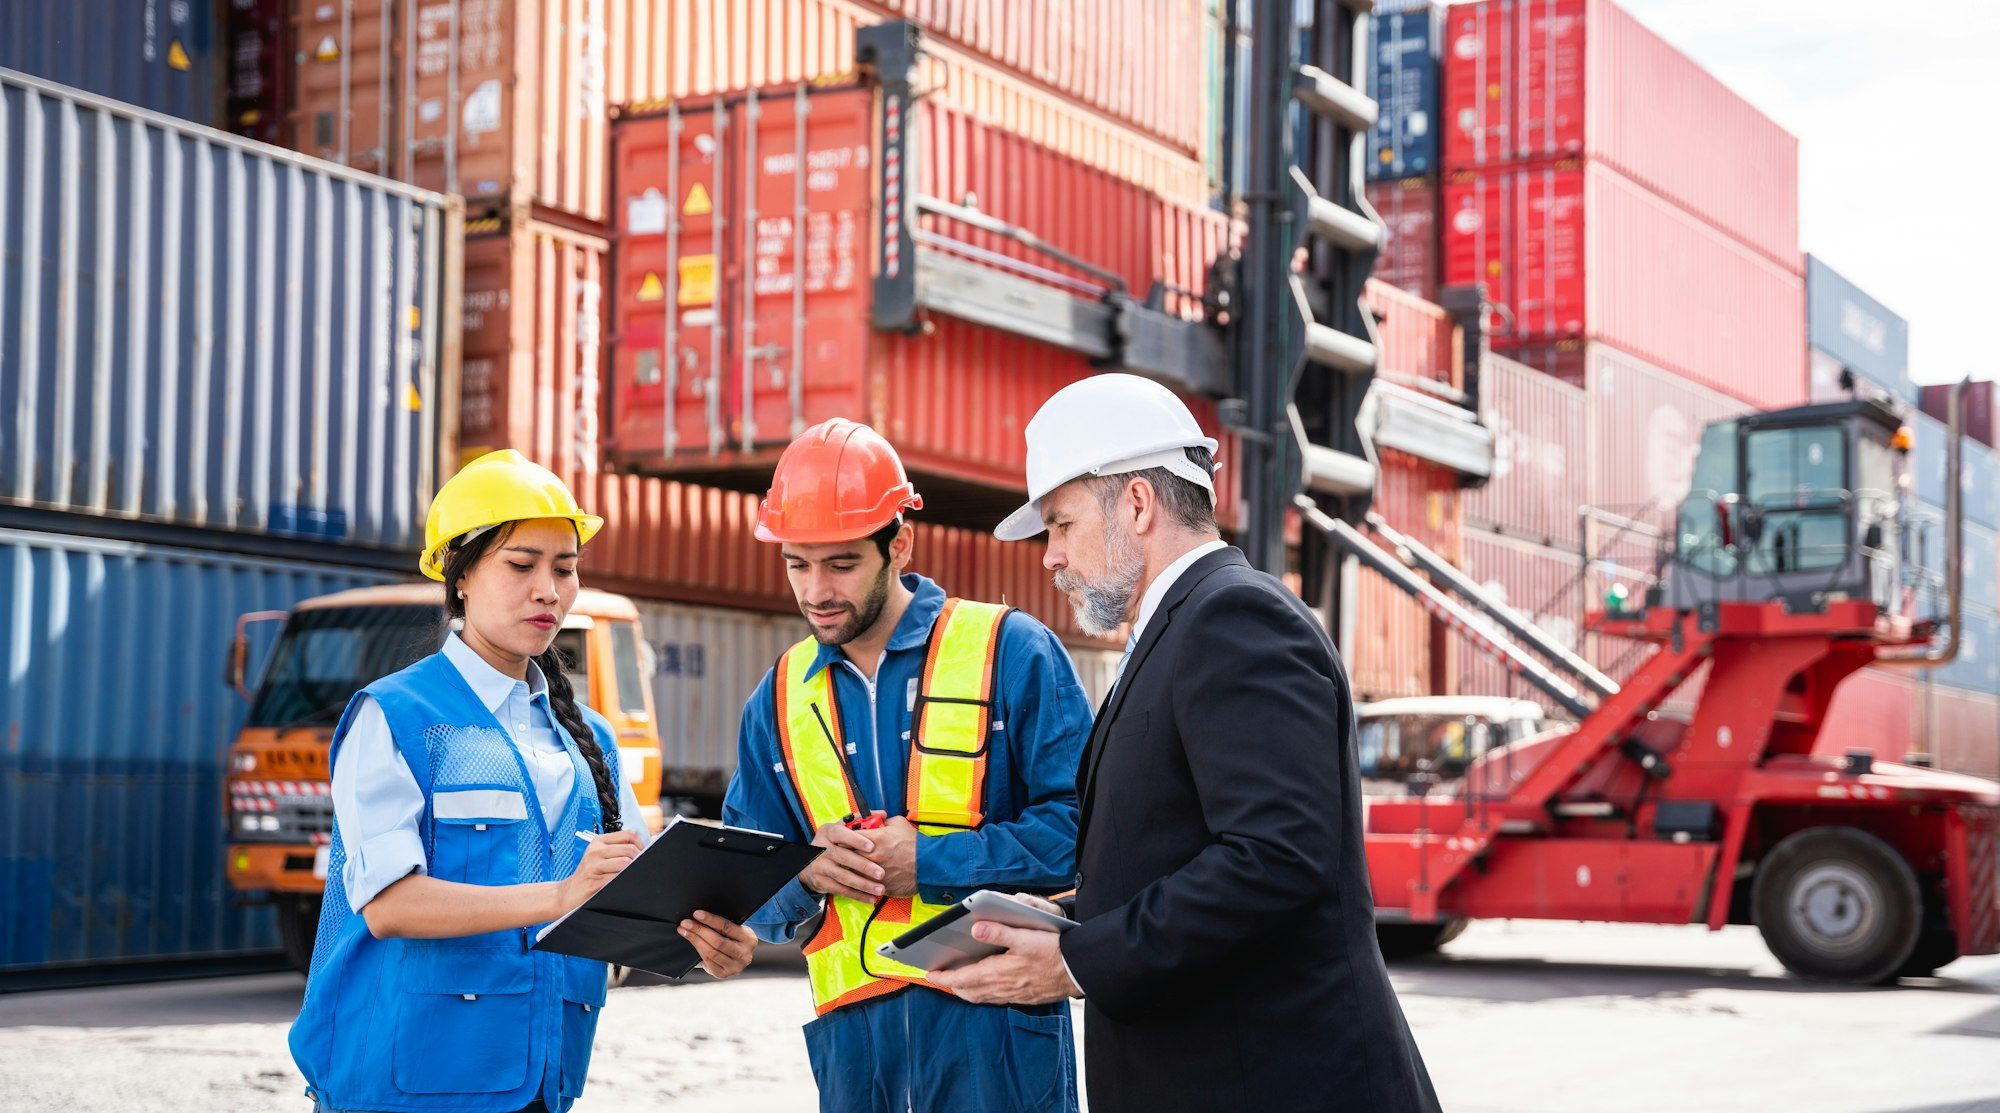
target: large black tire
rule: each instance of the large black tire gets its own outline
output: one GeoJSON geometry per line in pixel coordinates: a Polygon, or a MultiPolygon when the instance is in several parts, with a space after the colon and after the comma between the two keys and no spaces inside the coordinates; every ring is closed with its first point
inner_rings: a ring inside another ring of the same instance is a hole
{"type": "Polygon", "coordinates": [[[1375,924],[1379,947],[1385,961],[1394,962],[1410,959],[1433,953],[1462,933],[1469,921],[1462,917],[1434,923],[1379,923],[1375,924]]]}
{"type": "Polygon", "coordinates": [[[321,901],[318,895],[283,894],[277,897],[277,911],[283,949],[289,965],[302,974],[309,974],[318,926],[321,901]]]}
{"type": "Polygon", "coordinates": [[[1914,872],[1897,851],[1878,837],[1854,828],[1827,827],[1798,831],[1779,842],[1758,865],[1752,892],[1753,917],[1772,953],[1792,972],[1806,978],[1861,984],[1893,982],[1915,951],[1923,928],[1923,902],[1914,872]]]}

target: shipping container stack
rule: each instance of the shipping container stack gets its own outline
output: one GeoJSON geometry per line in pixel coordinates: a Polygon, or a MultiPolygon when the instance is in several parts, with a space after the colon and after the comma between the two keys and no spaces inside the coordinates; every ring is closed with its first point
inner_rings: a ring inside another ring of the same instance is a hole
{"type": "Polygon", "coordinates": [[[1377,120],[1366,141],[1366,197],[1385,228],[1385,237],[1372,277],[1434,302],[1438,297],[1440,252],[1437,219],[1440,188],[1441,83],[1439,53],[1443,30],[1443,8],[1423,0],[1378,3],[1370,27],[1366,76],[1369,94],[1378,104],[1377,120]]]}
{"type": "MultiPolygon", "coordinates": [[[[912,336],[869,328],[880,140],[875,96],[855,60],[857,30],[895,18],[917,21],[925,37],[911,183],[920,191],[1019,225],[1144,292],[1157,280],[1198,292],[1227,228],[1209,208],[1207,83],[1167,77],[1208,70],[1205,6],[1196,0],[1120,0],[1082,14],[1048,0],[1006,5],[978,18],[899,0],[691,4],[654,0],[462,0],[449,4],[285,2],[294,64],[256,113],[286,121],[298,150],[466,198],[459,458],[515,447],[567,477],[609,524],[588,555],[588,582],[640,599],[659,663],[655,689],[666,721],[668,792],[707,797],[734,763],[735,719],[756,677],[803,628],[776,556],[750,535],[757,503],[781,448],[804,426],[834,415],[870,422],[899,445],[929,503],[917,516],[917,567],[960,594],[1008,601],[1050,624],[1069,642],[1085,680],[1102,688],[1117,654],[1083,636],[1030,545],[1001,545],[985,530],[1020,498],[1024,424],[1046,396],[1094,369],[1070,352],[941,316],[912,336]]],[[[1022,252],[998,236],[927,218],[925,227],[1001,257],[1022,252]]]]}
{"type": "Polygon", "coordinates": [[[158,5],[160,19],[139,29],[136,3],[0,6],[0,51],[8,64],[139,100],[130,106],[29,76],[0,78],[0,397],[7,398],[10,435],[0,457],[0,574],[6,577],[7,680],[0,687],[0,816],[0,977],[273,952],[280,942],[269,909],[243,907],[225,879],[224,754],[248,707],[221,679],[238,617],[337,590],[409,577],[426,501],[451,450],[443,402],[457,376],[445,338],[454,327],[444,267],[458,218],[450,198],[300,159],[173,118],[210,121],[216,41],[201,30],[212,4],[158,5]],[[73,37],[86,26],[103,59],[122,58],[125,71],[95,64],[73,37]],[[140,64],[148,48],[162,52],[158,73],[140,64]]]}
{"type": "MultiPolygon", "coordinates": [[[[1968,390],[1964,408],[1966,439],[1961,460],[1963,625],[1957,658],[1943,667],[1918,672],[1871,670],[1866,676],[1882,707],[1898,707],[1901,715],[1876,713],[1885,730],[1877,752],[1890,757],[1907,750],[1927,754],[1942,767],[1989,777],[2000,775],[2000,595],[2000,467],[1992,450],[1991,384],[1978,383],[1968,390]]],[[[1847,397],[1843,376],[1861,388],[1887,393],[1908,412],[1914,443],[1907,462],[1912,482],[1914,535],[1904,557],[1919,578],[1917,596],[1921,615],[1943,616],[1949,387],[1919,387],[1911,377],[1908,322],[1819,258],[1807,258],[1809,393],[1815,401],[1847,397]]],[[[1836,720],[1845,723],[1852,700],[1844,689],[1834,709],[1836,720]]]]}

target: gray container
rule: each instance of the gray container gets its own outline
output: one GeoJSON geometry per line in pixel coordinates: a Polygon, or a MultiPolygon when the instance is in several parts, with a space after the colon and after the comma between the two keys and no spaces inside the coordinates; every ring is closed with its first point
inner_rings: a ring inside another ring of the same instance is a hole
{"type": "Polygon", "coordinates": [[[117,531],[114,520],[318,539],[397,550],[417,549],[427,501],[454,451],[460,211],[458,201],[14,74],[0,71],[0,434],[0,503],[95,516],[97,532],[117,531]]]}
{"type": "Polygon", "coordinates": [[[95,539],[0,529],[0,631],[8,640],[0,692],[0,953],[0,974],[86,964],[220,957],[276,949],[279,942],[270,909],[241,907],[226,877],[225,754],[249,707],[222,679],[236,618],[247,611],[286,608],[311,596],[391,580],[392,576],[335,566],[272,561],[95,539]]]}
{"type": "Polygon", "coordinates": [[[0,0],[0,67],[17,70],[151,110],[205,124],[220,123],[228,72],[229,52],[223,14],[230,0],[0,0]]]}
{"type": "MultiPolygon", "coordinates": [[[[646,637],[654,657],[653,689],[663,757],[662,797],[689,797],[709,806],[719,801],[736,766],[738,735],[745,703],[782,653],[810,632],[801,616],[637,600],[646,637]]],[[[1109,692],[1120,654],[1114,650],[1071,648],[1070,653],[1094,707],[1109,692]]]]}
{"type": "Polygon", "coordinates": [[[1844,368],[1915,406],[1919,401],[1919,388],[1909,375],[1909,323],[1822,261],[1809,255],[1806,268],[1808,344],[1822,356],[1812,361],[1809,395],[1815,398],[1833,397],[1838,371],[1844,368]]]}

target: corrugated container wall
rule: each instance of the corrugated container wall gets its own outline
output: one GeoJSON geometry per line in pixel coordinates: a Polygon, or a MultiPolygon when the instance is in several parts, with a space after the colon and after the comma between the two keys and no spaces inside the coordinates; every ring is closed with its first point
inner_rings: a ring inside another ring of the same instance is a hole
{"type": "MultiPolygon", "coordinates": [[[[663,796],[695,797],[707,811],[717,805],[737,764],[737,746],[742,712],[768,671],[784,651],[808,634],[799,614],[776,614],[640,600],[639,605],[645,636],[654,651],[655,671],[652,681],[664,759],[663,796]]],[[[1122,653],[1100,648],[1071,648],[1070,654],[1093,706],[1107,693],[1122,653]]]]}
{"type": "Polygon", "coordinates": [[[1441,386],[1454,390],[1463,389],[1459,330],[1453,319],[1441,307],[1407,291],[1371,279],[1364,287],[1363,305],[1376,319],[1380,352],[1376,374],[1382,379],[1416,387],[1441,386]]]}
{"type": "Polygon", "coordinates": [[[1519,362],[1490,354],[1481,362],[1479,394],[1485,421],[1494,433],[1493,473],[1484,486],[1464,492],[1466,523],[1533,544],[1559,546],[1576,553],[1579,543],[1579,511],[1586,501],[1586,476],[1594,467],[1584,451],[1587,443],[1586,392],[1519,362]]]}
{"type": "MultiPolygon", "coordinates": [[[[1993,380],[1980,380],[1968,383],[1961,406],[1963,428],[1966,436],[1991,448],[1995,442],[1994,431],[1996,399],[1993,380]]],[[[1940,422],[1949,423],[1950,394],[1956,389],[1954,384],[1923,385],[1920,389],[1920,407],[1922,412],[1940,422]]]]}
{"type": "MultiPolygon", "coordinates": [[[[1050,393],[1094,371],[1083,356],[942,316],[918,337],[877,331],[868,324],[875,171],[875,99],[869,89],[795,90],[761,91],[726,103],[697,102],[681,114],[629,117],[618,124],[613,427],[618,459],[634,467],[742,485],[768,470],[782,446],[807,425],[835,415],[869,421],[895,442],[912,471],[1014,490],[1022,483],[1023,426],[1050,393]],[[746,183],[742,166],[759,168],[746,183]]],[[[1117,273],[1136,291],[1157,280],[1198,291],[1227,231],[1217,214],[1165,201],[1127,182],[947,109],[929,106],[918,118],[919,184],[930,196],[977,199],[980,210],[1117,273]]],[[[1021,256],[1025,250],[990,234],[935,221],[930,228],[993,254],[1021,256]]],[[[952,502],[957,514],[1005,510],[952,502]]]]}
{"type": "Polygon", "coordinates": [[[607,5],[600,0],[459,0],[446,4],[373,1],[337,6],[314,0],[295,0],[299,43],[296,124],[300,148],[316,155],[374,169],[421,187],[462,194],[475,212],[506,202],[532,204],[601,224],[606,218],[609,110],[607,5]]]}
{"type": "Polygon", "coordinates": [[[1919,684],[1909,671],[1866,668],[1847,677],[1836,690],[1814,749],[1817,754],[1838,758],[1853,750],[1871,750],[1879,760],[1901,761],[1911,749],[1921,749],[1912,744],[1919,684]]]}
{"type": "MultiPolygon", "coordinates": [[[[1946,528],[1944,507],[1918,502],[1913,509],[1911,531],[1903,554],[1906,565],[1923,579],[1919,586],[1919,616],[1941,616],[1947,610],[1944,585],[1946,528]]],[[[1993,529],[1968,520],[1961,525],[1962,589],[1966,604],[1993,611],[2000,603],[2000,535],[1993,529]]]]}
{"type": "MultiPolygon", "coordinates": [[[[1039,5],[988,0],[995,15],[974,20],[971,5],[897,4],[931,26],[1006,26],[1016,42],[1034,41],[1069,58],[1066,77],[1053,82],[1018,75],[938,35],[925,39],[920,80],[926,105],[955,108],[997,128],[1168,197],[1200,205],[1209,201],[1210,169],[1198,158],[1213,127],[1203,108],[1212,63],[1203,52],[1201,5],[1184,0],[1124,0],[1080,6],[1099,19],[1144,15],[1146,29],[1123,43],[1159,36],[1175,44],[1138,49],[1104,45],[1111,26],[1068,15],[1035,18],[1039,5]],[[1069,82],[1130,64],[1148,80],[1102,89],[1100,95],[1129,104],[1129,116],[1066,91],[1069,82]],[[1174,119],[1167,139],[1132,126],[1135,118],[1174,119]]],[[[661,109],[670,102],[780,84],[849,80],[856,73],[855,30],[883,20],[891,5],[832,0],[615,0],[608,7],[611,103],[661,109]]]]}
{"type": "MultiPolygon", "coordinates": [[[[1949,430],[1945,423],[1919,413],[1909,420],[1915,442],[1908,461],[1917,496],[1922,503],[1941,508],[1945,505],[1947,486],[1949,430]]],[[[2000,457],[1993,449],[1966,438],[1961,453],[1960,490],[1964,515],[1967,520],[1988,526],[2000,526],[2000,457]]]]}
{"type": "Polygon", "coordinates": [[[1378,117],[1367,138],[1366,177],[1374,182],[1435,174],[1439,166],[1440,90],[1439,46],[1444,12],[1425,0],[1413,3],[1379,4],[1369,26],[1366,92],[1378,105],[1378,117]]]}
{"type": "Polygon", "coordinates": [[[1589,345],[1585,347],[1588,474],[1585,483],[1587,503],[1665,531],[1687,493],[1702,432],[1709,422],[1737,415],[1747,409],[1742,403],[1605,345],[1589,345]]]}
{"type": "Polygon", "coordinates": [[[1920,684],[1916,698],[1917,732],[1913,748],[1931,754],[1940,769],[2000,780],[2000,698],[1920,684]]]}
{"type": "Polygon", "coordinates": [[[455,348],[456,306],[443,304],[459,219],[449,199],[301,160],[220,133],[14,78],[0,88],[0,344],[0,396],[11,400],[10,435],[0,443],[0,501],[55,510],[253,533],[305,535],[379,547],[415,549],[450,427],[444,416],[455,348]]]}
{"type": "MultiPolygon", "coordinates": [[[[1349,615],[1343,648],[1356,700],[1428,694],[1446,690],[1455,649],[1439,635],[1440,629],[1418,603],[1379,575],[1359,569],[1350,579],[1352,593],[1345,601],[1349,615]]],[[[1383,450],[1373,509],[1394,528],[1408,534],[1449,561],[1460,559],[1462,524],[1455,476],[1448,470],[1395,450],[1383,450]]]]}
{"type": "MultiPolygon", "coordinates": [[[[1927,673],[1940,685],[1955,689],[1986,694],[2000,694],[2000,619],[1990,610],[1969,605],[1963,608],[1958,653],[1952,661],[1927,673]]],[[[1941,635],[1935,643],[1941,648],[1946,638],[1941,635]]]]}
{"type": "Polygon", "coordinates": [[[1506,310],[1494,332],[1496,348],[1572,339],[1592,339],[1616,345],[1696,381],[1762,406],[1785,406],[1801,399],[1805,377],[1803,281],[1794,274],[1601,163],[1457,174],[1447,176],[1442,210],[1443,280],[1446,284],[1486,283],[1493,299],[1506,310]]]}
{"type": "Polygon", "coordinates": [[[1805,267],[1808,343],[1831,360],[1824,370],[1815,365],[1815,397],[1836,397],[1838,371],[1843,368],[1915,405],[1919,400],[1919,391],[1909,374],[1909,323],[1817,257],[1807,256],[1805,267]]]}
{"type": "MultiPolygon", "coordinates": [[[[1586,584],[1583,561],[1577,553],[1528,543],[1470,528],[1464,532],[1462,570],[1517,615],[1538,626],[1567,648],[1581,650],[1586,584]]],[[[1510,673],[1506,667],[1480,651],[1461,635],[1453,634],[1458,643],[1458,693],[1470,695],[1504,695],[1533,700],[1555,711],[1553,702],[1532,685],[1510,673]]]]}
{"type": "Polygon", "coordinates": [[[0,69],[10,69],[157,112],[210,126],[221,124],[229,67],[222,6],[231,0],[0,0],[0,69]]]}
{"type": "Polygon", "coordinates": [[[1371,277],[1425,299],[1436,301],[1439,273],[1438,189],[1431,178],[1411,178],[1394,181],[1370,182],[1366,187],[1366,199],[1384,225],[1386,238],[1377,256],[1371,277]]]}
{"type": "Polygon", "coordinates": [[[1601,160],[1792,272],[1798,272],[1798,140],[1701,67],[1608,0],[1486,0],[1447,9],[1444,156],[1447,170],[1490,168],[1563,159],[1601,160]]]}
{"type": "Polygon", "coordinates": [[[0,816],[0,971],[69,964],[215,956],[276,949],[279,940],[269,910],[242,907],[225,878],[223,756],[248,707],[220,678],[238,614],[287,607],[305,598],[385,580],[364,571],[0,530],[0,578],[10,586],[0,601],[10,648],[0,701],[0,816]]]}

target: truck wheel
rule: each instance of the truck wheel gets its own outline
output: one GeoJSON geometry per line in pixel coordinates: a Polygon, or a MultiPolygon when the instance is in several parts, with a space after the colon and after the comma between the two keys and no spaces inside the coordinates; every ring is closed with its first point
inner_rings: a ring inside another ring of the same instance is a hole
{"type": "Polygon", "coordinates": [[[1463,917],[1434,923],[1376,923],[1378,945],[1385,961],[1395,962],[1418,957],[1435,952],[1463,932],[1470,921],[1463,917]]]}
{"type": "Polygon", "coordinates": [[[309,973],[312,960],[319,919],[320,901],[317,896],[284,895],[278,898],[277,910],[283,950],[287,960],[293,968],[302,974],[309,973]]]}
{"type": "Polygon", "coordinates": [[[1761,862],[1754,878],[1752,901],[1755,920],[1768,947],[1787,969],[1805,978],[1864,984],[1891,982],[1914,952],[1923,924],[1921,896],[1914,873],[1900,855],[1880,838],[1854,828],[1828,827],[1799,831],[1781,840],[1761,862]]]}
{"type": "Polygon", "coordinates": [[[1921,935],[1911,954],[1897,971],[1897,977],[1926,978],[1934,976],[1938,970],[1962,957],[1958,953],[1956,937],[1948,929],[1944,930],[1927,930],[1921,935]]]}

